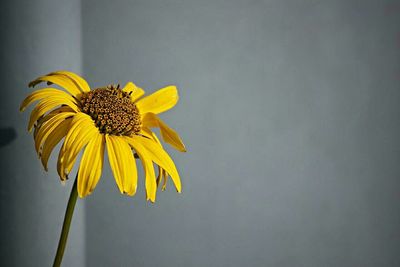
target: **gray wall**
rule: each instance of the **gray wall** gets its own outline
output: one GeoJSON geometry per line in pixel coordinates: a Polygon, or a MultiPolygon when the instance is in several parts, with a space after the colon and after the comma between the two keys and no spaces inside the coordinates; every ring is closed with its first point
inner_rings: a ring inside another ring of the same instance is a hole
{"type": "Polygon", "coordinates": [[[83,57],[85,74],[95,86],[131,80],[151,92],[167,84],[176,83],[180,91],[180,104],[162,117],[181,133],[188,147],[187,155],[170,151],[180,170],[183,181],[183,195],[175,194],[171,184],[168,191],[159,194],[156,205],[145,203],[143,187],[135,198],[120,196],[108,169],[94,194],[87,200],[87,262],[89,266],[399,266],[400,224],[399,190],[400,186],[400,144],[399,137],[400,3],[393,1],[154,1],[90,1],[83,1],[83,57]]]}
{"type": "MultiPolygon", "coordinates": [[[[1,233],[0,266],[52,266],[60,233],[66,205],[72,183],[62,186],[55,170],[55,159],[51,160],[48,174],[44,171],[34,151],[33,138],[26,130],[30,112],[19,113],[19,106],[24,97],[33,90],[27,88],[28,82],[38,76],[57,69],[69,69],[81,73],[81,26],[80,1],[57,1],[47,0],[27,1],[1,1],[1,81],[0,141],[0,166],[1,172],[0,187],[1,233]]],[[[65,266],[84,266],[85,247],[83,202],[78,202],[72,225],[71,233],[64,259],[65,266]]]]}

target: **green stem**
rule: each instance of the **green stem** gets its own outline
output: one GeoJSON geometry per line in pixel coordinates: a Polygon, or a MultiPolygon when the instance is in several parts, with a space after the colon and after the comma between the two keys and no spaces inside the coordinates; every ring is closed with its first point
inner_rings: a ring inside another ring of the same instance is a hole
{"type": "Polygon", "coordinates": [[[76,176],[70,195],[67,207],[65,214],[62,230],[58,246],[56,257],[55,256],[53,267],[57,267],[61,266],[61,264],[68,236],[70,226],[78,194],[77,191],[77,178],[76,176]]]}

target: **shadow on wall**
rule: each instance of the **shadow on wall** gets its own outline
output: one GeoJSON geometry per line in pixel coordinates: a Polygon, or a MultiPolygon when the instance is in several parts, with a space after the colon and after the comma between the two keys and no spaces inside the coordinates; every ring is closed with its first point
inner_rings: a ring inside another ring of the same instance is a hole
{"type": "Polygon", "coordinates": [[[7,128],[0,128],[0,148],[1,148],[9,144],[15,140],[17,136],[15,129],[10,127],[5,127],[7,128]]]}

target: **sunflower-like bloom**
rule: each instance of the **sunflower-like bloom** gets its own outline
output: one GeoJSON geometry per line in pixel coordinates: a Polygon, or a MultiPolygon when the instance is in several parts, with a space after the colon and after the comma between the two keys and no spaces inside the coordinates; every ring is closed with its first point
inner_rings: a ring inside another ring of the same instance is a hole
{"type": "Polygon", "coordinates": [[[159,128],[163,140],[182,152],[186,151],[184,144],[178,134],[156,115],[172,108],[178,102],[178,94],[176,86],[168,86],[144,98],[144,91],[131,82],[127,83],[122,89],[117,84],[91,90],[87,82],[81,77],[74,73],[66,71],[57,71],[38,78],[30,83],[29,88],[46,81],[47,85],[54,84],[64,89],[50,88],[43,88],[35,91],[26,97],[20,106],[21,111],[34,102],[38,101],[31,113],[28,128],[30,132],[34,127],[35,148],[44,167],[47,172],[47,162],[54,147],[64,138],[63,143],[58,155],[57,170],[62,181],[66,180],[74,165],[80,152],[83,150],[77,177],[77,189],[80,197],[85,197],[93,191],[101,176],[104,154],[106,149],[111,168],[117,185],[121,193],[129,195],[135,195],[137,188],[137,168],[135,158],[140,159],[145,173],[145,183],[147,200],[155,202],[157,186],[162,182],[164,190],[169,175],[172,179],[177,191],[181,192],[181,184],[179,175],[174,163],[163,148],[158,138],[150,129],[155,127],[159,128]],[[153,162],[159,170],[156,178],[153,162]]]}

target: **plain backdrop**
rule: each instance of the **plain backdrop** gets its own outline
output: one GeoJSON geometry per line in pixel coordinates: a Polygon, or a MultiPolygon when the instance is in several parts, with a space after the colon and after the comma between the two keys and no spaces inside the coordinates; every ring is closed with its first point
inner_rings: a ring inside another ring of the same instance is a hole
{"type": "Polygon", "coordinates": [[[132,81],[150,93],[169,84],[178,85],[180,100],[174,109],[160,117],[180,133],[188,149],[188,153],[179,153],[166,146],[181,173],[183,194],[177,194],[171,182],[165,192],[158,192],[155,205],[145,201],[143,174],[139,173],[140,186],[135,198],[120,195],[106,159],[103,175],[94,193],[78,203],[82,213],[75,214],[73,224],[75,236],[68,245],[66,266],[379,266],[400,266],[400,228],[400,129],[399,125],[400,105],[400,1],[352,1],[230,0],[180,1],[176,0],[126,1],[85,0],[66,3],[41,0],[34,3],[10,2],[3,18],[2,74],[3,86],[1,128],[14,128],[14,140],[0,148],[3,174],[1,181],[1,261],[20,266],[44,266],[52,261],[70,186],[60,187],[55,172],[44,174],[35,155],[31,137],[25,131],[28,114],[18,114],[18,104],[28,90],[24,87],[30,79],[58,68],[69,69],[81,73],[93,88],[132,81]]]}

